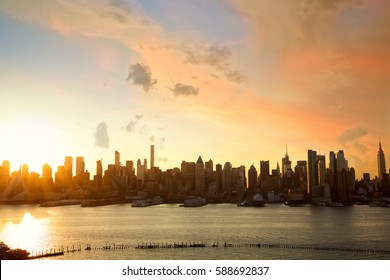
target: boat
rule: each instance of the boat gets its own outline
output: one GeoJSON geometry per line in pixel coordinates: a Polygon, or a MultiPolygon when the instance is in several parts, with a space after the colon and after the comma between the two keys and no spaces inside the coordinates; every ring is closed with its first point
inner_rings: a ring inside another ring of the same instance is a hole
{"type": "Polygon", "coordinates": [[[291,207],[305,207],[305,204],[300,203],[296,202],[288,201],[290,202],[285,202],[285,205],[291,207]]]}
{"type": "Polygon", "coordinates": [[[132,203],[132,207],[144,207],[156,205],[161,204],[163,203],[163,199],[159,197],[156,197],[152,199],[148,199],[134,200],[132,203]]]}
{"type": "Polygon", "coordinates": [[[261,207],[265,206],[265,201],[262,195],[261,194],[257,194],[253,196],[252,199],[246,199],[242,201],[237,203],[237,206],[240,207],[261,207]]]}
{"type": "Polygon", "coordinates": [[[237,205],[239,207],[247,207],[252,206],[252,202],[248,200],[243,200],[245,201],[238,202],[237,205]]]}
{"type": "Polygon", "coordinates": [[[328,205],[331,207],[343,207],[345,206],[341,203],[336,202],[332,202],[328,205]]]}
{"type": "Polygon", "coordinates": [[[252,205],[256,207],[261,207],[265,206],[265,201],[262,195],[260,194],[255,194],[252,199],[252,205]]]}
{"type": "Polygon", "coordinates": [[[183,205],[180,206],[187,207],[199,207],[203,206],[207,204],[206,199],[201,197],[200,197],[191,196],[184,200],[183,205]]]}
{"type": "Polygon", "coordinates": [[[94,200],[83,200],[81,203],[81,207],[94,207],[111,205],[118,204],[123,202],[123,200],[119,199],[98,199],[94,200]]]}
{"type": "Polygon", "coordinates": [[[74,205],[81,204],[81,201],[79,200],[60,200],[56,201],[47,201],[39,205],[39,207],[55,207],[59,206],[74,205]]]}

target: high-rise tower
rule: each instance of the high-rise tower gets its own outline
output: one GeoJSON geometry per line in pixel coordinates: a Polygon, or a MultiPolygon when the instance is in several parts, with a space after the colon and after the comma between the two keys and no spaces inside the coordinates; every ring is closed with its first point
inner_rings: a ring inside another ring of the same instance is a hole
{"type": "Polygon", "coordinates": [[[308,154],[307,171],[308,176],[307,177],[308,182],[307,183],[307,188],[308,188],[307,192],[310,193],[313,186],[318,184],[318,172],[317,159],[317,155],[316,151],[308,150],[308,154]]]}
{"type": "Polygon", "coordinates": [[[381,142],[379,140],[379,150],[377,155],[378,169],[378,177],[381,181],[383,178],[383,174],[387,173],[386,172],[385,158],[384,153],[381,146],[381,142]]]}
{"type": "Polygon", "coordinates": [[[153,169],[154,165],[154,145],[151,145],[150,148],[150,169],[153,169]]]}
{"type": "Polygon", "coordinates": [[[205,192],[205,178],[204,165],[203,161],[199,155],[199,157],[195,166],[195,191],[199,194],[201,194],[205,192]]]}

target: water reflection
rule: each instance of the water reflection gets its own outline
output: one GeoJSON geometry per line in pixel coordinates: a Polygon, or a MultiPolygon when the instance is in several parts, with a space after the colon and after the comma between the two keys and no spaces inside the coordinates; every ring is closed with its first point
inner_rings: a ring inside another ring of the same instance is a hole
{"type": "Polygon", "coordinates": [[[38,219],[34,217],[27,211],[19,223],[7,222],[4,226],[1,239],[12,248],[19,248],[30,251],[37,250],[44,248],[44,241],[46,237],[48,228],[48,220],[44,219],[38,219]]]}

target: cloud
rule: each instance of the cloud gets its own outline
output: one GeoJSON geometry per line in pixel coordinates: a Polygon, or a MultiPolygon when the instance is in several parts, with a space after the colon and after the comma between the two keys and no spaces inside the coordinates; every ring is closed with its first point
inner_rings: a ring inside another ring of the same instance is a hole
{"type": "Polygon", "coordinates": [[[367,129],[360,127],[362,126],[359,126],[348,129],[339,135],[338,140],[342,145],[346,146],[350,146],[354,148],[357,151],[361,153],[365,153],[367,151],[367,147],[363,144],[361,142],[361,138],[366,135],[368,135],[368,133],[367,129]]]}
{"type": "Polygon", "coordinates": [[[174,94],[178,96],[180,95],[187,96],[192,96],[190,95],[197,96],[199,93],[199,88],[196,88],[190,85],[188,85],[180,83],[176,83],[174,88],[171,88],[171,90],[174,94]]]}
{"type": "Polygon", "coordinates": [[[97,127],[94,134],[95,138],[95,144],[100,147],[107,148],[109,147],[109,142],[108,127],[106,123],[102,122],[97,127]]]}
{"type": "Polygon", "coordinates": [[[344,144],[348,142],[352,142],[357,140],[363,136],[367,135],[368,133],[367,129],[362,128],[361,126],[356,126],[358,127],[355,127],[348,129],[342,133],[341,134],[338,139],[340,143],[344,144]]]}
{"type": "Polygon", "coordinates": [[[137,63],[129,66],[129,72],[126,80],[128,81],[132,81],[134,85],[138,85],[143,86],[145,92],[147,92],[151,89],[153,85],[157,83],[157,79],[152,79],[152,76],[150,67],[141,63],[137,63]]]}
{"type": "Polygon", "coordinates": [[[188,55],[185,60],[186,63],[195,64],[205,64],[221,68],[225,67],[228,60],[232,55],[231,50],[225,46],[221,46],[217,44],[214,44],[207,47],[194,50],[187,50],[184,52],[188,55]]]}
{"type": "Polygon", "coordinates": [[[168,158],[166,157],[159,157],[158,156],[157,161],[166,163],[167,161],[168,163],[168,158]]]}
{"type": "MultiPolygon", "coordinates": [[[[187,55],[184,62],[191,64],[203,64],[211,66],[217,69],[218,71],[223,73],[227,79],[233,82],[238,83],[242,83],[247,81],[247,78],[236,70],[232,70],[229,64],[229,60],[231,59],[232,55],[232,51],[228,47],[217,44],[213,44],[203,47],[199,47],[196,49],[187,49],[184,51],[187,55]]],[[[212,76],[218,76],[213,74],[212,76]]]]}
{"type": "MultiPolygon", "coordinates": [[[[131,121],[127,124],[125,128],[127,132],[132,132],[136,131],[136,127],[139,122],[143,117],[143,115],[135,115],[135,120],[131,121]]],[[[138,128],[138,132],[143,133],[143,130],[146,129],[146,126],[142,126],[139,130],[138,128]]]]}
{"type": "Polygon", "coordinates": [[[228,69],[226,69],[224,73],[225,73],[225,77],[229,80],[236,83],[241,84],[247,82],[247,77],[242,74],[241,73],[237,71],[233,71],[228,69]]]}
{"type": "Polygon", "coordinates": [[[150,142],[154,143],[158,143],[160,148],[163,148],[164,142],[165,144],[166,139],[165,137],[157,138],[156,136],[152,135],[149,138],[150,142]]]}

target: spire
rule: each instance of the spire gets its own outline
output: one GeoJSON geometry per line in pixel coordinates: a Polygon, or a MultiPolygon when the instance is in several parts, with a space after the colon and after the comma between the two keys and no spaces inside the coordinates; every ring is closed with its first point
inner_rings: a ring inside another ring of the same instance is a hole
{"type": "Polygon", "coordinates": [[[203,164],[203,161],[200,155],[197,161],[197,164],[203,164]]]}
{"type": "Polygon", "coordinates": [[[382,151],[381,142],[380,137],[379,140],[379,151],[382,151]]]}

